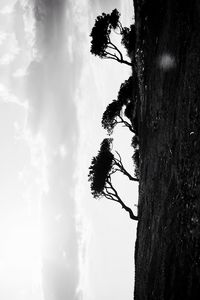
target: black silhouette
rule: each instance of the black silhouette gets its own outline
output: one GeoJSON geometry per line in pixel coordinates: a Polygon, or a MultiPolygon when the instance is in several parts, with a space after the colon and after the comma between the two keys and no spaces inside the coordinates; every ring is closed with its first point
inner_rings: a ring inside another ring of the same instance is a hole
{"type": "Polygon", "coordinates": [[[118,98],[117,100],[113,100],[107,107],[104,113],[103,114],[102,121],[102,125],[104,129],[106,129],[109,135],[112,134],[114,127],[118,124],[122,124],[127,127],[128,127],[131,132],[135,134],[135,131],[131,122],[130,122],[132,118],[134,106],[133,100],[133,93],[132,76],[130,76],[130,78],[124,82],[121,86],[118,94],[118,98]]]}
{"type": "Polygon", "coordinates": [[[104,197],[108,199],[120,203],[123,209],[125,209],[129,214],[130,218],[134,220],[138,220],[137,216],[134,215],[132,210],[127,206],[125,204],[120,197],[116,189],[112,183],[112,175],[116,173],[116,172],[120,172],[128,177],[131,181],[138,181],[138,179],[132,176],[124,167],[122,162],[121,157],[117,151],[116,153],[118,157],[115,157],[111,151],[112,139],[110,138],[106,138],[102,141],[100,149],[97,156],[93,157],[91,164],[89,168],[89,178],[92,195],[96,198],[104,197]]]}
{"type": "Polygon", "coordinates": [[[116,61],[127,65],[132,66],[132,63],[124,59],[123,55],[119,48],[111,41],[110,35],[113,30],[117,34],[121,34],[121,41],[124,47],[126,47],[127,53],[130,54],[132,50],[130,48],[135,42],[135,33],[134,26],[130,28],[123,27],[119,19],[121,14],[115,9],[109,14],[104,13],[97,17],[93,28],[90,35],[92,37],[91,46],[91,53],[105,59],[111,59],[116,61]]]}

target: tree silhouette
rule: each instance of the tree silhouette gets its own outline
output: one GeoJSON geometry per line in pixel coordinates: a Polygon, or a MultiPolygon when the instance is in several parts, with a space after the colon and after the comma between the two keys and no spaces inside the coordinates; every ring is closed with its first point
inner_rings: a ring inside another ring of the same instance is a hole
{"type": "MultiPolygon", "coordinates": [[[[105,59],[112,59],[118,62],[126,64],[132,67],[132,63],[125,60],[122,53],[119,49],[111,40],[110,35],[113,30],[116,34],[120,34],[122,38],[122,43],[124,47],[128,47],[133,43],[130,35],[131,29],[130,31],[127,27],[123,27],[119,19],[121,14],[115,9],[109,14],[104,13],[96,18],[95,23],[90,35],[92,37],[91,46],[91,53],[105,59]]],[[[128,53],[128,48],[127,51],[128,53]]]]}
{"type": "Polygon", "coordinates": [[[108,199],[120,203],[123,209],[125,209],[129,214],[130,218],[134,220],[138,220],[137,216],[134,215],[130,207],[126,206],[120,197],[112,182],[112,175],[117,172],[120,172],[128,177],[131,181],[138,181],[138,179],[132,176],[124,167],[122,162],[121,157],[118,152],[116,152],[118,157],[115,157],[111,151],[111,146],[113,139],[109,138],[106,138],[102,141],[100,149],[96,157],[93,157],[91,164],[89,168],[89,174],[88,176],[91,183],[90,187],[91,189],[92,195],[96,198],[104,197],[108,199]]]}
{"type": "Polygon", "coordinates": [[[107,130],[108,134],[112,134],[114,127],[118,124],[122,124],[127,127],[128,127],[131,132],[135,134],[135,130],[131,122],[133,114],[135,98],[133,98],[133,83],[132,85],[133,78],[131,75],[128,80],[125,80],[125,82],[121,84],[117,100],[113,100],[107,107],[102,117],[102,127],[107,130]],[[124,118],[125,117],[129,119],[129,121],[124,118]]]}
{"type": "Polygon", "coordinates": [[[122,39],[121,41],[122,45],[126,48],[128,56],[132,58],[135,51],[135,47],[136,35],[135,25],[133,24],[129,27],[131,28],[125,27],[123,27],[122,35],[122,39]]]}
{"type": "Polygon", "coordinates": [[[132,156],[132,157],[134,164],[134,176],[139,179],[139,166],[140,162],[139,147],[139,139],[138,135],[134,135],[132,138],[131,146],[134,148],[134,152],[132,156]]]}
{"type": "Polygon", "coordinates": [[[118,100],[122,102],[123,104],[127,104],[129,102],[127,101],[131,101],[133,97],[135,87],[134,80],[136,79],[132,77],[134,76],[131,76],[121,84],[118,94],[118,100]]]}

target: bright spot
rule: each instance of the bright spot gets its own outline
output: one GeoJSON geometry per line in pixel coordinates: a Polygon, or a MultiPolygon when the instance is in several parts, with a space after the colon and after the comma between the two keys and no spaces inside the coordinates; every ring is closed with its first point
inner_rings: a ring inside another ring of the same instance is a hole
{"type": "Polygon", "coordinates": [[[20,69],[18,69],[14,72],[12,76],[15,77],[22,77],[26,76],[27,73],[26,69],[18,68],[20,69]]]}
{"type": "Polygon", "coordinates": [[[9,14],[11,14],[13,11],[13,5],[7,5],[3,7],[0,11],[0,13],[4,15],[9,14]]]}
{"type": "Polygon", "coordinates": [[[166,54],[161,55],[158,62],[160,68],[164,69],[165,70],[169,70],[175,67],[175,57],[171,55],[166,53],[166,54]]]}
{"type": "Polygon", "coordinates": [[[8,90],[7,87],[0,83],[0,101],[7,102],[18,103],[18,101],[17,97],[8,90]]]}
{"type": "Polygon", "coordinates": [[[62,159],[63,158],[64,159],[67,155],[67,150],[65,146],[66,145],[60,145],[59,149],[59,153],[62,159]]]}
{"type": "Polygon", "coordinates": [[[15,58],[16,56],[19,52],[19,51],[20,50],[16,49],[13,48],[10,53],[8,53],[4,55],[0,58],[0,64],[3,65],[7,65],[11,63],[15,58]]]}

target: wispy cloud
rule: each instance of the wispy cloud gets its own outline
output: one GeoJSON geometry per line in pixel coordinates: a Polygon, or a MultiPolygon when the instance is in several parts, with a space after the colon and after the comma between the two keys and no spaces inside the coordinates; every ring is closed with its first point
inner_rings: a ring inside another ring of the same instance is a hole
{"type": "Polygon", "coordinates": [[[13,4],[10,4],[5,6],[0,10],[0,14],[5,15],[11,14],[13,11],[13,4]]]}
{"type": "Polygon", "coordinates": [[[76,228],[76,205],[74,199],[74,170],[78,132],[76,107],[74,101],[74,92],[77,86],[79,78],[79,72],[81,65],[81,59],[73,48],[73,41],[71,38],[71,45],[67,44],[72,33],[71,5],[64,1],[57,1],[55,5],[54,2],[50,1],[43,2],[35,0],[34,5],[31,9],[34,13],[35,20],[29,34],[34,42],[33,46],[34,52],[33,59],[26,71],[26,98],[28,99],[30,108],[27,118],[27,128],[29,128],[31,139],[30,146],[32,150],[32,155],[39,168],[43,168],[43,187],[46,181],[46,191],[43,195],[41,201],[41,216],[44,230],[43,241],[43,281],[44,295],[45,299],[71,299],[69,300],[78,299],[77,289],[79,282],[78,259],[78,234],[76,228]],[[41,151],[40,144],[42,147],[42,154],[41,151]],[[70,19],[66,18],[67,14],[70,19]],[[33,142],[35,141],[35,148],[33,142]]]}
{"type": "Polygon", "coordinates": [[[0,45],[6,40],[7,34],[5,32],[1,31],[0,34],[0,45]]]}
{"type": "Polygon", "coordinates": [[[14,103],[25,108],[25,110],[28,110],[28,102],[24,101],[23,102],[14,94],[12,92],[7,86],[1,83],[0,84],[0,100],[7,103],[14,103]]]}
{"type": "Polygon", "coordinates": [[[19,54],[20,50],[19,46],[14,34],[12,33],[4,35],[3,34],[3,38],[5,45],[6,43],[6,53],[3,53],[0,57],[0,64],[2,65],[6,65],[11,63],[16,57],[19,54]]]}
{"type": "Polygon", "coordinates": [[[14,72],[12,75],[12,76],[17,78],[21,77],[25,77],[27,74],[27,72],[25,68],[20,68],[15,71],[14,72]]]}

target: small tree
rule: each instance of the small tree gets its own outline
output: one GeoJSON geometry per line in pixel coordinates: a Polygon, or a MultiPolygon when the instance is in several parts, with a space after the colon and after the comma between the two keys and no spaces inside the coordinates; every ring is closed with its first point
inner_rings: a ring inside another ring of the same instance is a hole
{"type": "Polygon", "coordinates": [[[112,134],[113,130],[116,125],[120,123],[129,128],[129,130],[133,133],[135,133],[135,129],[133,127],[132,123],[125,119],[124,117],[125,117],[131,121],[133,116],[134,104],[135,100],[133,90],[133,78],[131,75],[128,80],[125,80],[125,82],[121,84],[117,100],[113,100],[107,107],[102,117],[102,125],[104,129],[106,129],[109,135],[112,134]]]}
{"type": "Polygon", "coordinates": [[[118,100],[122,102],[123,104],[127,104],[129,101],[133,100],[134,95],[134,91],[136,88],[135,80],[137,80],[131,76],[121,84],[118,94],[118,100]]]}
{"type": "MultiPolygon", "coordinates": [[[[119,49],[111,40],[110,36],[112,31],[121,35],[122,39],[121,41],[124,47],[128,47],[132,45],[131,38],[132,37],[131,30],[126,27],[123,27],[119,19],[121,14],[115,9],[110,13],[112,14],[107,14],[103,13],[97,17],[93,28],[90,35],[92,37],[91,46],[91,53],[105,59],[112,59],[118,62],[126,64],[132,67],[132,63],[124,59],[122,52],[119,49]]],[[[126,52],[129,52],[128,48],[126,52]]]]}
{"type": "Polygon", "coordinates": [[[138,181],[138,179],[129,174],[129,173],[124,167],[120,156],[118,152],[116,152],[118,156],[117,159],[111,152],[111,148],[112,140],[111,138],[107,138],[102,141],[100,149],[96,157],[93,157],[91,164],[89,168],[89,174],[88,176],[91,183],[90,187],[91,189],[92,195],[96,198],[104,197],[108,199],[120,203],[123,209],[125,209],[129,214],[130,218],[134,220],[138,220],[137,215],[136,217],[130,207],[126,206],[120,197],[117,191],[113,185],[111,180],[113,173],[120,172],[128,177],[131,181],[138,181]]]}
{"type": "Polygon", "coordinates": [[[132,157],[134,164],[134,176],[139,179],[140,174],[139,173],[140,156],[139,151],[139,139],[138,135],[134,135],[132,139],[132,141],[131,145],[134,149],[134,153],[133,153],[132,157]]]}
{"type": "Polygon", "coordinates": [[[133,24],[129,27],[131,28],[123,27],[122,36],[122,41],[121,39],[122,46],[123,44],[126,49],[128,55],[131,59],[135,51],[136,32],[135,25],[133,24]]]}

